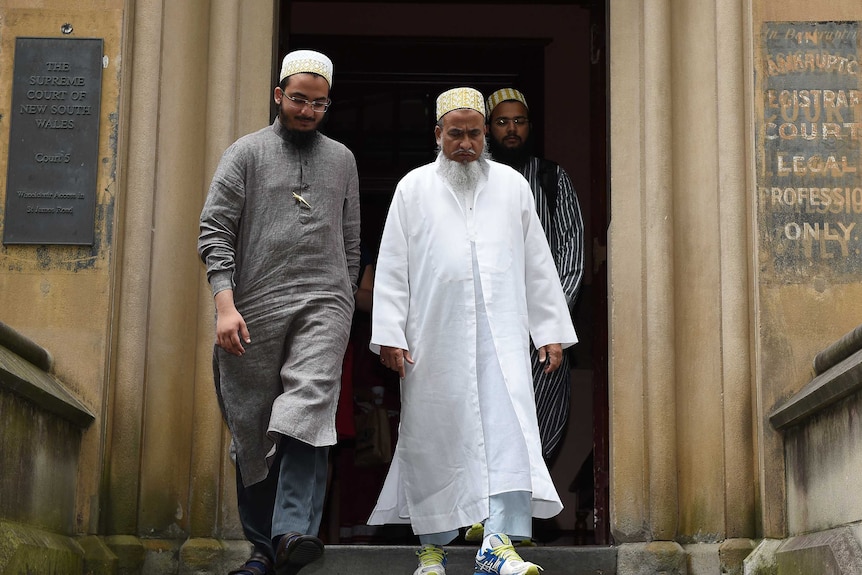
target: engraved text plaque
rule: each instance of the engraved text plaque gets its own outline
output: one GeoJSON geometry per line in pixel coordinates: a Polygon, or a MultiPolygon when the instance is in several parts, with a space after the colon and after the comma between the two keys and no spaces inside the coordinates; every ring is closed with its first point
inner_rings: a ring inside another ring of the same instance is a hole
{"type": "Polygon", "coordinates": [[[6,201],[3,243],[8,244],[47,244],[92,245],[94,241],[102,60],[102,39],[17,38],[15,51],[6,201]]]}

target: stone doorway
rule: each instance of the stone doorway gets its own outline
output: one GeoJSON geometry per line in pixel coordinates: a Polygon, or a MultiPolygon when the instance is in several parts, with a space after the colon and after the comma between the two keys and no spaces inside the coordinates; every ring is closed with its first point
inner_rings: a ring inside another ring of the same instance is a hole
{"type": "MultiPolygon", "coordinates": [[[[608,221],[605,6],[603,1],[561,2],[538,6],[528,3],[456,5],[445,2],[408,6],[392,3],[280,1],[277,61],[290,49],[315,48],[329,54],[335,65],[332,108],[323,131],[345,144],[355,153],[360,173],[363,246],[374,255],[395,183],[410,169],[434,159],[435,145],[432,131],[435,98],[443,90],[458,85],[472,85],[485,93],[512,84],[526,93],[531,104],[531,118],[537,129],[536,152],[562,163],[575,183],[585,220],[586,268],[575,319],[581,341],[577,347],[577,364],[572,373],[572,408],[567,436],[550,470],[566,508],[558,518],[536,523],[536,539],[557,545],[610,543],[608,493],[607,308],[604,251],[608,221]],[[457,9],[461,25],[449,25],[457,9]]],[[[367,528],[363,522],[376,499],[387,466],[352,467],[349,441],[338,449],[328,537],[332,543],[410,543],[413,535],[408,530],[367,528]],[[351,487],[346,493],[340,479],[349,474],[351,487]]],[[[361,403],[372,399],[371,387],[384,388],[384,404],[393,416],[392,433],[397,432],[398,384],[365,358],[361,334],[354,362],[356,400],[361,403]]],[[[355,331],[367,330],[367,318],[357,317],[355,331]]]]}

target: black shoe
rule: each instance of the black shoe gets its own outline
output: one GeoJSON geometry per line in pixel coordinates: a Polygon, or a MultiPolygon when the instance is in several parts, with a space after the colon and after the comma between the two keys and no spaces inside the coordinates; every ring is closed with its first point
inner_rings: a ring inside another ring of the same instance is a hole
{"type": "Polygon", "coordinates": [[[273,575],[274,573],[271,560],[266,555],[255,549],[247,561],[240,568],[230,571],[227,575],[273,575]]]}
{"type": "Polygon", "coordinates": [[[324,554],[324,544],[316,537],[292,532],[286,534],[281,537],[276,547],[275,565],[276,575],[296,575],[301,568],[317,560],[324,554]]]}

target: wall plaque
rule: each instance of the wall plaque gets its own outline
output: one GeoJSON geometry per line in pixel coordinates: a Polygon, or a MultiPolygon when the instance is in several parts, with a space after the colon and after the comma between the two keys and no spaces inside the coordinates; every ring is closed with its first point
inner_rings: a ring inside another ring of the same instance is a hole
{"type": "Polygon", "coordinates": [[[10,135],[3,244],[49,244],[92,245],[94,241],[102,62],[102,39],[17,38],[15,46],[10,135]]]}
{"type": "Polygon", "coordinates": [[[862,41],[859,22],[766,22],[761,29],[759,62],[757,68],[757,190],[760,269],[764,280],[791,283],[808,282],[816,275],[838,282],[862,281],[862,70],[860,66],[860,48],[862,41]]]}

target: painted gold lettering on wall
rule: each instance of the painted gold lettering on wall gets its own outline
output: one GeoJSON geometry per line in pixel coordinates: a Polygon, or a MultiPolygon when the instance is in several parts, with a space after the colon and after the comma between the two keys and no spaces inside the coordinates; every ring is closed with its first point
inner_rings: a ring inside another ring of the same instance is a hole
{"type": "Polygon", "coordinates": [[[816,275],[825,275],[838,282],[857,281],[862,277],[862,70],[860,66],[860,22],[767,22],[761,29],[761,48],[757,68],[757,183],[756,187],[759,261],[763,280],[798,284],[809,281],[816,275]]]}
{"type": "Polygon", "coordinates": [[[17,38],[14,75],[5,220],[3,241],[7,244],[61,244],[92,245],[94,236],[94,218],[97,170],[102,58],[102,41],[97,39],[17,38]]]}

